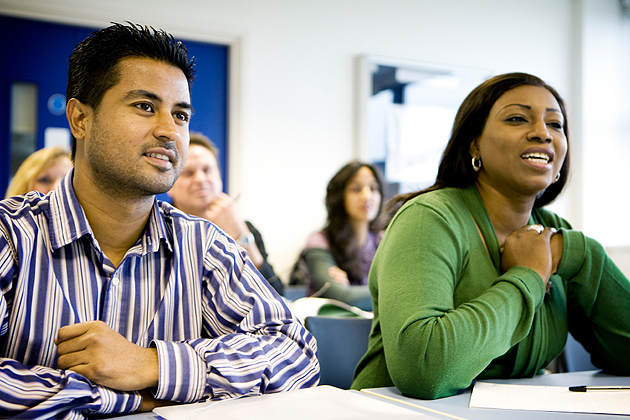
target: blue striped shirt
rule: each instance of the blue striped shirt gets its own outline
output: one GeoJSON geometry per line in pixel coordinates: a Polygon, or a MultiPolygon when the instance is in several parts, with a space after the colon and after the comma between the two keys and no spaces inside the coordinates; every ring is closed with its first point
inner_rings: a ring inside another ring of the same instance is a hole
{"type": "Polygon", "coordinates": [[[220,399],[243,395],[285,391],[317,385],[319,374],[315,341],[255,268],[245,251],[228,236],[210,222],[184,214],[167,203],[156,201],[144,232],[116,268],[103,254],[73,190],[71,173],[47,197],[34,192],[0,202],[0,410],[0,417],[15,415],[78,418],[87,415],[136,411],[142,399],[137,392],[124,392],[94,385],[79,373],[55,369],[57,357],[54,341],[60,326],[99,319],[138,346],[157,348],[159,362],[159,385],[154,391],[155,398],[189,403],[204,398],[220,399]]]}

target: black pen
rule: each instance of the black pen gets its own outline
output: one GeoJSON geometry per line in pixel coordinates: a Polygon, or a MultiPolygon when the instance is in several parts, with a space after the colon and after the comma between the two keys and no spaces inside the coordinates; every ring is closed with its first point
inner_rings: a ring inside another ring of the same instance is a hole
{"type": "Polygon", "coordinates": [[[599,391],[608,391],[623,390],[630,391],[630,386],[591,386],[584,385],[580,386],[570,386],[568,391],[576,392],[599,391]]]}

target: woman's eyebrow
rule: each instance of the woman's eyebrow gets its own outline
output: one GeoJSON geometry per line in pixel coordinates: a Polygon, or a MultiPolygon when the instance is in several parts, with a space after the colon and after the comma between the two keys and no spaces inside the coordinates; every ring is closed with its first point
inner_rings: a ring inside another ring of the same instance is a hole
{"type": "MultiPolygon", "coordinates": [[[[523,104],[513,103],[514,104],[509,104],[501,108],[497,113],[497,114],[503,110],[509,107],[514,106],[520,107],[529,110],[533,109],[532,108],[531,106],[523,104]]],[[[547,113],[548,112],[555,112],[562,113],[560,109],[552,108],[546,108],[547,113]]]]}

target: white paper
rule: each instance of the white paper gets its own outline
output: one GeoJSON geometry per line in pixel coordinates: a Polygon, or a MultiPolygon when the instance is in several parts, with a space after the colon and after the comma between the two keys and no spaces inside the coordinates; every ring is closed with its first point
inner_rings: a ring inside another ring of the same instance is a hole
{"type": "Polygon", "coordinates": [[[356,419],[420,420],[437,418],[386,402],[381,399],[369,397],[358,392],[342,390],[331,386],[319,386],[319,387],[280,393],[211,402],[157,408],[152,411],[167,420],[196,420],[200,419],[241,420],[294,420],[325,419],[329,420],[356,419]]]}
{"type": "Polygon", "coordinates": [[[486,408],[558,412],[630,415],[630,391],[603,391],[575,392],[569,391],[568,387],[501,384],[482,382],[476,382],[473,389],[469,406],[473,408],[486,408]]]}

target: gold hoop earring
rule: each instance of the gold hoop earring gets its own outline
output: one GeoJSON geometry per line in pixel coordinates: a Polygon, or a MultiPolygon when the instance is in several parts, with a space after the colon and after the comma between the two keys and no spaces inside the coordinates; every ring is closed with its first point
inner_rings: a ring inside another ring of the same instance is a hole
{"type": "Polygon", "coordinates": [[[481,158],[474,156],[472,158],[472,165],[473,169],[475,172],[479,172],[482,166],[481,158]]]}
{"type": "Polygon", "coordinates": [[[553,183],[555,183],[559,180],[561,175],[560,176],[560,172],[558,172],[558,173],[554,179],[553,183]]]}

